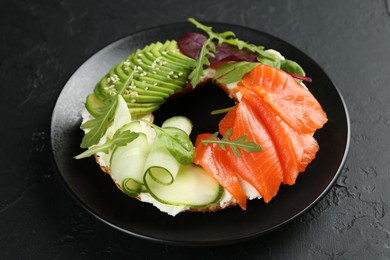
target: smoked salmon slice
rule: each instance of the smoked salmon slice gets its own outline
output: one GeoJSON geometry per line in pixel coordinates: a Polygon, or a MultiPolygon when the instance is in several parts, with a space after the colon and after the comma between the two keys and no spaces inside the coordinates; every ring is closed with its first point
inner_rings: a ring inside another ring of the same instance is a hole
{"type": "Polygon", "coordinates": [[[242,102],[249,103],[256,111],[258,115],[263,121],[274,143],[283,169],[283,183],[291,185],[295,184],[296,179],[299,173],[305,171],[306,166],[315,158],[315,155],[319,149],[318,144],[312,135],[308,134],[299,134],[286,123],[282,119],[262,98],[257,96],[256,93],[246,90],[243,94],[242,102]]]}
{"type": "Polygon", "coordinates": [[[224,151],[216,144],[203,145],[200,141],[211,137],[211,134],[203,134],[198,136],[195,146],[196,152],[194,163],[199,164],[225,188],[230,192],[242,208],[246,207],[246,195],[240,184],[243,180],[250,184],[262,197],[267,204],[277,193],[281,184],[294,185],[298,175],[305,170],[307,166],[315,157],[319,149],[319,145],[313,136],[314,132],[323,126],[327,121],[326,115],[322,108],[310,91],[297,82],[288,74],[278,69],[265,65],[258,65],[241,80],[230,94],[240,93],[242,97],[239,103],[231,110],[225,116],[219,123],[219,132],[224,136],[228,129],[232,129],[232,134],[229,139],[234,140],[244,135],[248,136],[245,141],[253,141],[262,148],[262,152],[248,152],[242,151],[240,156],[235,155],[228,145],[224,151]]]}
{"type": "Polygon", "coordinates": [[[261,64],[255,67],[252,71],[245,75],[243,79],[239,82],[235,91],[241,91],[246,88],[252,89],[254,91],[279,114],[279,116],[295,130],[300,133],[313,134],[318,129],[322,127],[327,121],[327,117],[320,104],[311,93],[310,91],[300,84],[292,77],[288,73],[270,66],[261,64]]]}
{"type": "Polygon", "coordinates": [[[246,196],[245,192],[242,188],[238,177],[236,173],[236,168],[232,165],[227,153],[220,148],[217,144],[208,144],[206,145],[201,143],[201,140],[205,140],[210,138],[213,135],[206,133],[198,135],[195,143],[196,153],[195,157],[193,162],[203,167],[205,171],[211,175],[221,185],[231,194],[243,210],[247,209],[246,208],[246,196]]]}
{"type": "Polygon", "coordinates": [[[253,153],[242,152],[240,157],[235,156],[232,154],[230,158],[233,160],[238,169],[237,174],[255,188],[263,198],[263,200],[267,203],[277,194],[280,185],[283,179],[283,170],[278,156],[277,151],[272,139],[263,122],[257,115],[255,111],[250,105],[245,102],[241,102],[237,105],[236,118],[231,139],[235,139],[243,135],[248,135],[247,141],[253,141],[262,147],[262,152],[251,152],[253,153]]]}
{"type": "Polygon", "coordinates": [[[236,118],[236,114],[237,106],[234,107],[234,108],[229,111],[219,123],[219,131],[222,136],[224,136],[227,130],[231,128],[233,128],[236,118]]]}

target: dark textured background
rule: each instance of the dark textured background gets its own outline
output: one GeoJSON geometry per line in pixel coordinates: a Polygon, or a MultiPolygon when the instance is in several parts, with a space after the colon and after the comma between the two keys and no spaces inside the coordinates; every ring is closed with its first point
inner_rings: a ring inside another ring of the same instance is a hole
{"type": "Polygon", "coordinates": [[[379,0],[315,1],[229,1],[49,1],[4,1],[0,2],[0,90],[1,138],[0,163],[2,167],[0,178],[0,259],[235,259],[390,259],[390,173],[389,169],[390,91],[390,1],[379,0]],[[328,195],[307,214],[276,232],[250,241],[225,247],[199,248],[174,247],[152,243],[125,235],[98,221],[75,202],[60,183],[50,158],[50,138],[49,131],[51,111],[62,86],[83,61],[111,42],[139,30],[157,25],[185,21],[190,15],[200,20],[225,22],[247,26],[269,33],[291,43],[305,52],[320,64],[336,84],[345,98],[351,118],[352,132],[350,152],[341,176],[328,195]]]}

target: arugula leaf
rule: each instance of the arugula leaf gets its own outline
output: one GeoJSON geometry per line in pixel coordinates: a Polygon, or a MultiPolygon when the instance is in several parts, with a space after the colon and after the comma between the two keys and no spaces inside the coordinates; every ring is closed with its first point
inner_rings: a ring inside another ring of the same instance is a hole
{"type": "Polygon", "coordinates": [[[80,159],[85,158],[91,156],[96,153],[101,152],[108,154],[109,150],[113,149],[116,147],[124,146],[131,142],[139,136],[139,133],[133,132],[129,131],[131,130],[128,130],[124,131],[116,131],[114,135],[111,140],[108,138],[106,142],[104,144],[91,146],[89,149],[78,155],[73,158],[78,159],[80,159]]]}
{"type": "Polygon", "coordinates": [[[202,30],[206,32],[211,40],[215,39],[218,41],[218,45],[220,45],[225,42],[229,39],[231,38],[235,38],[235,36],[234,32],[230,31],[228,31],[220,33],[216,33],[212,31],[212,27],[206,26],[200,23],[193,18],[189,18],[188,21],[194,24],[197,28],[202,30]]]}
{"type": "Polygon", "coordinates": [[[221,109],[211,111],[211,115],[216,115],[226,113],[233,109],[235,106],[230,106],[232,107],[229,107],[221,109]]]}
{"type": "Polygon", "coordinates": [[[250,153],[251,152],[260,152],[262,151],[261,147],[257,144],[255,142],[251,141],[246,142],[245,139],[247,139],[247,135],[243,135],[233,140],[229,140],[230,137],[232,133],[232,128],[231,128],[226,131],[226,132],[222,139],[218,140],[217,137],[219,133],[217,132],[213,134],[210,138],[205,140],[200,141],[204,144],[214,143],[220,146],[222,150],[226,151],[226,146],[229,146],[237,157],[240,157],[241,155],[240,151],[237,149],[240,149],[250,153]]]}
{"type": "Polygon", "coordinates": [[[242,79],[244,75],[251,71],[254,67],[255,67],[260,64],[259,63],[249,62],[233,62],[224,65],[218,68],[215,73],[214,78],[218,83],[227,84],[234,82],[236,82],[242,79]]]}
{"type": "Polygon", "coordinates": [[[180,129],[175,127],[167,127],[161,128],[150,122],[145,120],[141,120],[155,129],[158,138],[171,154],[179,163],[184,164],[188,164],[192,163],[192,161],[195,155],[195,150],[193,145],[187,133],[180,129]]]}
{"type": "Polygon", "coordinates": [[[268,65],[276,68],[281,69],[289,73],[305,76],[303,69],[296,63],[292,61],[288,60],[284,61],[273,55],[264,50],[264,46],[258,46],[238,39],[233,32],[229,31],[218,33],[212,31],[212,27],[206,26],[200,23],[193,18],[189,18],[188,21],[192,23],[199,29],[203,30],[209,35],[209,39],[217,41],[219,46],[223,43],[235,46],[240,50],[245,49],[257,54],[257,59],[260,63],[268,65]]]}
{"type": "Polygon", "coordinates": [[[209,67],[210,63],[207,57],[207,55],[214,57],[215,48],[215,44],[210,40],[212,39],[207,39],[203,44],[199,54],[199,57],[195,64],[194,68],[190,75],[189,76],[190,81],[191,79],[191,84],[195,89],[196,85],[200,82],[200,79],[203,75],[203,68],[205,65],[209,67]]]}
{"type": "Polygon", "coordinates": [[[84,136],[80,145],[81,148],[87,148],[98,143],[107,130],[110,123],[113,119],[118,101],[117,96],[122,94],[131,81],[136,70],[134,70],[127,80],[122,85],[115,95],[105,100],[104,106],[101,109],[101,114],[93,119],[86,122],[80,127],[83,129],[90,129],[84,136]]]}

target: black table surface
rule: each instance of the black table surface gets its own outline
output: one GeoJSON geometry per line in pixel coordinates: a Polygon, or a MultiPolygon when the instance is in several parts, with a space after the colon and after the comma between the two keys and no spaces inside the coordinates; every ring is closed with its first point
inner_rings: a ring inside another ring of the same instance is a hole
{"type": "Polygon", "coordinates": [[[0,164],[2,168],[0,178],[0,259],[383,259],[390,259],[390,151],[390,89],[390,0],[302,1],[151,1],[94,1],[6,0],[0,3],[0,75],[1,149],[0,164]],[[158,25],[185,21],[190,16],[200,20],[230,23],[257,29],[278,37],[296,46],[310,56],[322,67],[337,86],[345,99],[351,122],[351,143],[347,160],[340,177],[327,195],[311,210],[291,223],[272,233],[245,242],[224,246],[195,248],[164,245],[129,236],[99,221],[76,202],[62,185],[50,156],[50,117],[57,97],[69,77],[85,60],[109,43],[140,30],[158,25]]]}

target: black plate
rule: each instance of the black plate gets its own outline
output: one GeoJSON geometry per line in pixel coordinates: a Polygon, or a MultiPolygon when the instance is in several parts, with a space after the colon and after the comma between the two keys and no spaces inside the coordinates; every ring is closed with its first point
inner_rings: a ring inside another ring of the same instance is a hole
{"type": "MultiPolygon", "coordinates": [[[[259,236],[276,229],[296,218],[309,209],[325,195],[340,173],[347,154],[350,137],[349,119],[343,99],[334,85],[321,68],[309,57],[288,43],[264,33],[251,29],[233,25],[210,23],[216,31],[233,30],[240,39],[278,50],[288,58],[297,61],[313,79],[313,83],[306,84],[322,105],[328,116],[329,120],[325,127],[317,132],[315,136],[321,147],[316,158],[309,166],[306,172],[300,175],[295,186],[283,186],[275,199],[268,204],[258,200],[249,202],[247,211],[242,211],[238,206],[213,213],[185,213],[172,217],[160,212],[149,204],[139,202],[124,195],[115,186],[108,175],[102,173],[93,159],[74,160],[73,156],[81,152],[79,147],[83,134],[79,128],[84,100],[88,93],[92,92],[94,85],[109,69],[136,49],[156,41],[163,41],[169,39],[179,39],[185,32],[194,30],[193,25],[186,23],[161,26],[135,33],[111,44],[91,57],[72,75],[59,96],[52,115],[51,132],[51,141],[54,159],[64,183],[77,200],[89,211],[102,221],[126,233],[151,240],[178,245],[211,245],[232,243],[259,236]]],[[[176,102],[177,109],[173,110],[168,107],[159,110],[155,117],[159,120],[170,113],[187,115],[195,122],[196,132],[215,131],[219,118],[205,118],[198,115],[202,113],[208,114],[212,107],[223,108],[229,100],[214,88],[209,89],[221,98],[208,100],[205,95],[190,96],[188,102],[176,102]]]]}

